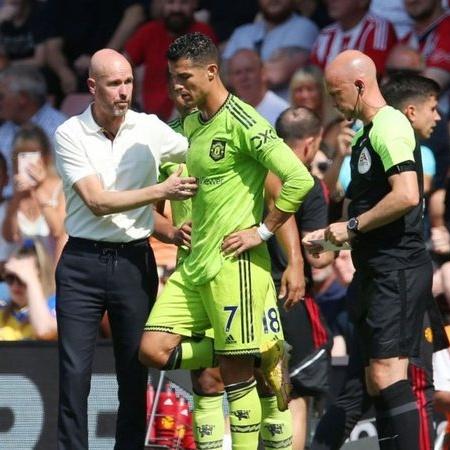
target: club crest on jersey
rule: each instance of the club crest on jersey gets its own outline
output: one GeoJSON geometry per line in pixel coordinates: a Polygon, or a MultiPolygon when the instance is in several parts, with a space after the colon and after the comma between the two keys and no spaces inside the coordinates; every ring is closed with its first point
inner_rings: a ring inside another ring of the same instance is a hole
{"type": "Polygon", "coordinates": [[[209,155],[214,161],[218,161],[224,158],[225,154],[226,141],[217,139],[214,139],[211,144],[209,155]]]}
{"type": "Polygon", "coordinates": [[[358,171],[360,174],[364,174],[368,172],[370,170],[372,162],[369,150],[365,147],[361,152],[361,153],[358,160],[358,171]]]}

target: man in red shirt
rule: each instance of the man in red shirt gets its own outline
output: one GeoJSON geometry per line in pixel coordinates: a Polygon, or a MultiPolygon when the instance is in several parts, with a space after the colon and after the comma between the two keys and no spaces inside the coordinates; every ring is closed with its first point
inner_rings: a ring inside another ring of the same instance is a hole
{"type": "Polygon", "coordinates": [[[322,69],[342,51],[348,49],[354,49],[363,52],[373,60],[376,66],[378,76],[383,75],[386,59],[389,51],[396,43],[397,39],[393,25],[384,19],[373,15],[369,12],[370,0],[326,0],[329,15],[335,22],[323,29],[319,35],[312,50],[311,57],[312,63],[321,67],[322,69]]]}
{"type": "Polygon", "coordinates": [[[125,54],[134,66],[144,65],[144,73],[142,90],[144,112],[157,114],[163,120],[169,120],[173,111],[173,104],[168,95],[168,81],[166,53],[170,45],[177,37],[186,33],[200,32],[212,38],[215,43],[217,42],[214,32],[210,25],[194,21],[194,12],[197,4],[196,0],[165,0],[162,5],[162,19],[149,21],[137,30],[125,44],[125,54]]]}
{"type": "Polygon", "coordinates": [[[414,21],[414,29],[403,39],[408,45],[419,50],[425,59],[426,68],[424,74],[426,76],[433,79],[440,84],[441,89],[446,89],[450,80],[450,11],[445,11],[441,4],[441,0],[405,0],[405,7],[409,15],[414,21]]]}

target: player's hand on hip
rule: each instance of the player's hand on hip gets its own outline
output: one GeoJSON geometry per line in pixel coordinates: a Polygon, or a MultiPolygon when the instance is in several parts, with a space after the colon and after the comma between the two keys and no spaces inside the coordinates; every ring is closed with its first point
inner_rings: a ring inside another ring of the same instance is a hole
{"type": "Polygon", "coordinates": [[[185,246],[189,248],[191,247],[191,236],[192,230],[191,226],[192,224],[191,222],[187,222],[183,224],[178,228],[178,232],[177,234],[179,239],[177,244],[175,245],[181,246],[185,246]]]}
{"type": "Polygon", "coordinates": [[[183,200],[188,199],[195,195],[197,191],[198,185],[195,177],[181,177],[183,170],[183,165],[180,165],[176,172],[169,176],[160,186],[163,187],[164,197],[169,200],[183,200]]]}
{"type": "Polygon", "coordinates": [[[325,234],[324,235],[325,239],[336,245],[340,245],[346,242],[350,239],[349,233],[347,227],[347,222],[338,222],[329,225],[325,230],[325,234]]]}
{"type": "Polygon", "coordinates": [[[286,311],[290,310],[298,303],[304,299],[305,291],[305,282],[303,270],[303,266],[295,266],[288,264],[282,276],[280,290],[278,295],[279,299],[284,299],[284,307],[286,311]]]}
{"type": "Polygon", "coordinates": [[[229,235],[224,239],[221,248],[223,252],[227,255],[233,254],[234,256],[238,256],[245,251],[259,245],[263,242],[257,231],[256,226],[251,228],[247,229],[236,232],[229,235]]]}

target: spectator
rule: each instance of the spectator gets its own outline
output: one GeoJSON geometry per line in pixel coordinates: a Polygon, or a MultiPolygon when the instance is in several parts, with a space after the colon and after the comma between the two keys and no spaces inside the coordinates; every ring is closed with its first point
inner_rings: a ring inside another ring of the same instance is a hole
{"type": "Polygon", "coordinates": [[[43,246],[38,242],[27,240],[20,249],[9,258],[5,265],[4,278],[9,287],[10,293],[10,299],[0,301],[0,340],[19,340],[30,339],[51,340],[56,338],[57,332],[55,313],[54,280],[53,268],[43,246]]]}
{"type": "Polygon", "coordinates": [[[371,0],[370,5],[370,12],[377,16],[381,17],[391,22],[394,26],[397,37],[401,40],[411,29],[413,24],[412,20],[408,15],[405,8],[404,0],[371,0]]]}
{"type": "Polygon", "coordinates": [[[301,16],[307,17],[311,19],[320,29],[328,25],[331,21],[329,17],[324,4],[324,0],[295,0],[296,9],[301,16]]]}
{"type": "MultiPolygon", "coordinates": [[[[12,147],[15,134],[20,127],[28,122],[34,123],[43,129],[52,144],[55,130],[67,118],[47,102],[47,92],[44,78],[37,69],[20,65],[7,68],[0,72],[0,118],[5,121],[0,127],[0,133],[1,151],[4,155],[8,164],[8,173],[12,174],[12,147]]],[[[7,189],[8,195],[12,191],[10,183],[7,189]]]]}
{"type": "Polygon", "coordinates": [[[433,79],[439,83],[442,89],[447,89],[450,78],[450,42],[449,38],[450,30],[450,12],[445,10],[442,6],[441,0],[404,0],[407,13],[414,20],[413,30],[403,39],[407,44],[419,50],[425,59],[426,68],[424,74],[425,76],[433,79]]]}
{"type": "MultiPolygon", "coordinates": [[[[8,201],[3,194],[4,189],[8,183],[7,164],[4,156],[0,151],[0,226],[3,226],[4,221],[7,213],[8,205],[8,201]]],[[[0,273],[4,272],[3,271],[3,267],[5,262],[16,247],[15,245],[8,242],[4,239],[2,233],[0,233],[0,273]]]]}
{"type": "Polygon", "coordinates": [[[90,57],[95,51],[105,47],[121,51],[126,41],[140,24],[145,20],[145,11],[141,0],[85,0],[81,2],[77,0],[48,0],[46,5],[48,19],[46,39],[46,51],[47,63],[56,75],[63,94],[67,94],[79,90],[84,91],[86,78],[90,57]]]}
{"type": "Polygon", "coordinates": [[[226,41],[237,27],[246,23],[253,21],[258,11],[258,0],[250,0],[230,1],[224,0],[220,1],[214,0],[200,0],[200,6],[206,9],[210,12],[210,18],[209,22],[216,33],[218,39],[221,43],[226,41]]]}
{"type": "Polygon", "coordinates": [[[0,10],[0,54],[5,58],[6,62],[12,63],[29,64],[38,67],[43,66],[45,61],[45,48],[41,14],[42,8],[41,4],[32,0],[5,0],[0,10]]]}
{"type": "Polygon", "coordinates": [[[408,72],[418,74],[424,72],[425,66],[423,56],[419,51],[409,46],[402,43],[398,43],[389,52],[386,62],[385,70],[386,78],[383,82],[387,81],[387,79],[398,72],[408,72]]]}
{"type": "Polygon", "coordinates": [[[167,64],[166,53],[172,41],[178,36],[190,32],[200,32],[210,37],[215,41],[214,31],[208,25],[194,21],[194,13],[197,1],[193,0],[167,0],[162,5],[162,19],[148,22],[136,31],[127,42],[125,46],[125,53],[134,66],[144,65],[144,74],[142,90],[143,94],[143,108],[145,112],[157,114],[163,120],[167,120],[172,116],[174,105],[168,94],[167,64]]]}
{"type": "Polygon", "coordinates": [[[387,55],[397,40],[393,26],[386,20],[373,15],[369,12],[370,0],[326,0],[329,16],[336,21],[322,30],[314,45],[311,57],[312,63],[324,68],[341,52],[346,49],[356,49],[367,54],[376,64],[378,77],[383,74],[387,55]]]}
{"type": "Polygon", "coordinates": [[[24,126],[17,132],[14,142],[13,160],[14,164],[14,194],[9,202],[5,219],[3,223],[3,236],[8,242],[19,243],[25,238],[32,238],[43,243],[47,251],[52,257],[52,261],[56,262],[66,238],[64,227],[65,205],[61,181],[54,168],[52,155],[48,139],[43,130],[37,126],[29,124],[24,126]],[[18,161],[24,153],[36,152],[39,154],[37,162],[31,165],[26,173],[18,171],[18,161]]]}
{"type": "Polygon", "coordinates": [[[290,92],[290,102],[293,107],[306,107],[314,111],[320,118],[323,126],[326,127],[338,114],[336,110],[332,107],[329,96],[326,94],[324,85],[323,74],[319,67],[312,65],[308,65],[296,71],[291,80],[289,88],[290,92]]]}
{"type": "Polygon", "coordinates": [[[277,118],[281,112],[288,108],[289,104],[283,99],[267,88],[267,76],[261,60],[259,56],[254,50],[246,49],[242,49],[235,53],[229,62],[229,82],[231,87],[236,95],[256,109],[273,127],[277,118]]]}
{"type": "Polygon", "coordinates": [[[308,19],[297,15],[294,11],[294,2],[290,0],[258,0],[262,19],[255,22],[238,27],[232,35],[225,48],[223,54],[225,62],[231,58],[236,51],[244,48],[256,50],[267,67],[268,85],[279,95],[287,99],[288,83],[293,73],[307,62],[309,53],[318,34],[317,26],[308,19]]]}

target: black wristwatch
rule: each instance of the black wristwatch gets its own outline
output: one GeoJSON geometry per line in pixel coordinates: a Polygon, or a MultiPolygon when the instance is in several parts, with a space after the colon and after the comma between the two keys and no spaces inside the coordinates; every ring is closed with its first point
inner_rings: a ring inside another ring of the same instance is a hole
{"type": "Polygon", "coordinates": [[[360,233],[359,228],[358,230],[359,224],[359,220],[355,217],[353,217],[349,219],[347,223],[347,230],[352,232],[357,235],[361,234],[360,233]]]}

